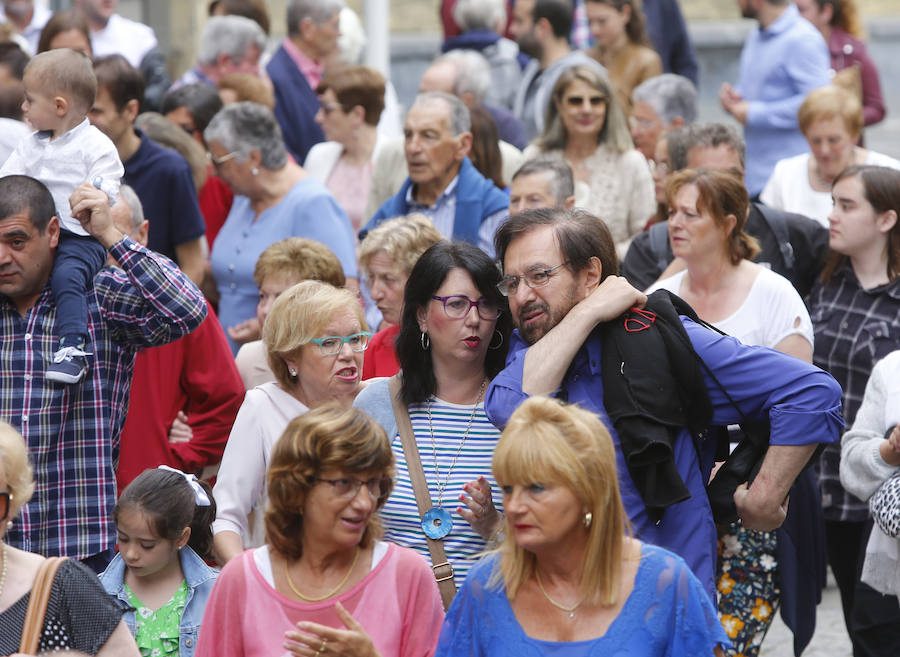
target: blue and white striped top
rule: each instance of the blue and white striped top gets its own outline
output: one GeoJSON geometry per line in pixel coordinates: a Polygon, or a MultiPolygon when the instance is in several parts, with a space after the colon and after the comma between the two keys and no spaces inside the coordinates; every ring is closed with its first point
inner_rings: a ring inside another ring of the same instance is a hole
{"type": "MultiPolygon", "coordinates": [[[[459,500],[463,485],[483,476],[491,483],[495,507],[502,512],[501,495],[491,472],[491,461],[500,433],[487,418],[482,403],[478,404],[468,435],[460,451],[460,444],[473,410],[473,405],[457,405],[432,397],[431,415],[440,480],[435,472],[433,451],[428,419],[427,403],[409,405],[409,412],[432,502],[437,508],[439,498],[438,483],[447,481],[448,472],[459,449],[459,456],[450,474],[440,506],[451,514],[453,521],[452,531],[443,540],[445,552],[454,570],[456,586],[460,587],[469,570],[486,547],[485,542],[455,510],[462,504],[459,500]]],[[[386,540],[414,549],[431,562],[400,438],[398,433],[391,441],[396,460],[395,487],[381,513],[386,540]]]]}

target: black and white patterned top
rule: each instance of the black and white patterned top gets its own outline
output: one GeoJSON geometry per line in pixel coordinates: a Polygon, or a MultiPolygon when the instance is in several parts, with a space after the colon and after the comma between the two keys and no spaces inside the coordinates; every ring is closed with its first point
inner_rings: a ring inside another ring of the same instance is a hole
{"type": "MultiPolygon", "coordinates": [[[[48,605],[39,646],[39,653],[48,652],[64,649],[74,649],[94,656],[106,642],[120,621],[124,612],[104,590],[95,574],[79,562],[69,559],[61,565],[55,579],[48,605]]],[[[0,614],[0,656],[18,652],[23,627],[30,596],[30,591],[0,614]]]]}

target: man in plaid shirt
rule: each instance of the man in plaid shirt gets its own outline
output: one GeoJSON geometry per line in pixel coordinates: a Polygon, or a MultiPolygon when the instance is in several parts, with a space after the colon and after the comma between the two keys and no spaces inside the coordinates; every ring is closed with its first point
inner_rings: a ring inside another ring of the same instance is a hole
{"type": "Polygon", "coordinates": [[[206,305],[200,292],[171,261],[144,248],[120,232],[113,223],[106,193],[84,183],[71,196],[72,213],[121,266],[121,271],[105,267],[94,279],[94,289],[88,293],[88,327],[94,351],[90,372],[78,385],[66,386],[46,380],[43,373],[54,352],[56,311],[48,285],[60,229],[52,198],[41,182],[25,176],[8,176],[0,180],[0,362],[0,417],[20,431],[26,440],[34,466],[36,492],[7,533],[10,545],[47,556],[62,555],[83,560],[98,571],[110,560],[117,537],[111,516],[116,497],[115,464],[118,458],[119,438],[127,410],[133,363],[138,349],[168,343],[193,331],[206,317],[206,305]]]}

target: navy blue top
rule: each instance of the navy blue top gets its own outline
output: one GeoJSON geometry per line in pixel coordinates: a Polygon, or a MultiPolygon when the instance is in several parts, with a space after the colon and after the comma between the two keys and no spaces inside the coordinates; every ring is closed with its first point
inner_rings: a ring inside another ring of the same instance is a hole
{"type": "Polygon", "coordinates": [[[644,0],[643,9],[646,19],[646,30],[652,43],[662,60],[664,71],[681,75],[688,78],[698,87],[699,70],[695,50],[687,30],[686,24],[677,0],[644,0]]]}
{"type": "Polygon", "coordinates": [[[326,140],[322,129],[314,119],[320,105],[315,92],[283,46],[275,52],[266,69],[274,87],[275,101],[274,115],[282,131],[285,144],[289,152],[297,163],[303,163],[311,146],[326,140]]]}

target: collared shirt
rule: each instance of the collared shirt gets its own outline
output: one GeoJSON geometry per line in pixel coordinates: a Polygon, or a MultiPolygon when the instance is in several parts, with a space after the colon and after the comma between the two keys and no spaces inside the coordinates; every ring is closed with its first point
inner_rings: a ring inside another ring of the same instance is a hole
{"type": "Polygon", "coordinates": [[[198,66],[194,66],[183,73],[171,86],[171,91],[191,84],[203,84],[217,89],[216,83],[203,72],[198,66]]]}
{"type": "Polygon", "coordinates": [[[776,21],[764,29],[755,29],[750,32],[741,53],[739,81],[735,88],[749,104],[744,134],[747,145],[746,187],[751,196],[759,194],[772,172],[777,161],[807,151],[809,146],[798,128],[797,115],[799,107],[812,90],[829,84],[830,61],[827,46],[822,36],[814,26],[800,16],[795,5],[790,4],[776,21]]]}
{"type": "MultiPolygon", "coordinates": [[[[900,348],[900,279],[869,290],[862,288],[851,267],[848,263],[840,268],[827,284],[817,283],[809,297],[810,315],[815,329],[814,363],[834,376],[843,389],[844,416],[848,425],[852,424],[862,401],[866,385],[875,363],[892,351],[900,348]]],[[[844,490],[839,478],[840,444],[825,448],[819,463],[819,479],[825,516],[829,520],[861,522],[868,518],[868,504],[844,490]]]]}
{"type": "Polygon", "coordinates": [[[69,198],[77,186],[85,182],[95,184],[109,196],[111,203],[115,203],[124,169],[114,143],[102,132],[85,119],[80,124],[53,140],[49,131],[34,132],[29,138],[21,140],[13,153],[0,169],[0,177],[13,174],[28,175],[41,181],[50,191],[63,228],[80,235],[87,235],[80,222],[72,217],[69,198]]]}
{"type": "MultiPolygon", "coordinates": [[[[52,11],[43,6],[35,5],[31,21],[21,34],[27,43],[29,51],[28,54],[32,56],[37,52],[37,48],[41,32],[52,15],[52,11]]],[[[2,6],[0,6],[0,22],[10,22],[4,11],[2,6]]]]}
{"type": "Polygon", "coordinates": [[[119,436],[127,411],[132,368],[138,349],[172,341],[194,330],[206,316],[206,302],[197,288],[168,260],[148,250],[126,237],[108,250],[123,269],[104,268],[97,275],[87,298],[91,352],[87,377],[79,384],[68,386],[46,381],[44,372],[58,346],[55,332],[56,310],[48,283],[34,306],[22,317],[9,299],[0,295],[0,417],[23,434],[33,461],[36,486],[32,500],[24,506],[6,535],[11,546],[48,556],[63,555],[81,559],[115,547],[116,539],[112,515],[116,497],[115,465],[119,450],[119,436]]]}
{"type": "Polygon", "coordinates": [[[311,89],[315,91],[321,81],[324,71],[324,64],[316,61],[309,57],[292,42],[289,38],[285,38],[282,44],[286,52],[304,76],[309,84],[311,89]]]}
{"type": "MultiPolygon", "coordinates": [[[[713,332],[685,318],[681,318],[693,347],[715,378],[704,369],[704,380],[713,407],[712,426],[722,426],[748,420],[770,419],[771,424],[770,445],[801,445],[837,441],[842,424],[840,406],[840,389],[830,376],[805,362],[765,348],[744,346],[736,339],[713,332]]],[[[675,466],[692,495],[686,500],[669,507],[657,525],[649,518],[642,499],[629,474],[616,431],[605,410],[602,378],[601,338],[595,330],[575,355],[556,396],[581,405],[597,414],[609,430],[616,450],[617,469],[622,500],[635,537],[675,552],[686,560],[715,601],[716,531],[706,491],[716,442],[699,436],[696,442],[686,429],[681,430],[673,446],[675,466]]],[[[488,389],[485,405],[488,416],[497,427],[504,427],[513,412],[528,396],[522,389],[523,368],[528,346],[515,330],[512,337],[506,368],[495,378],[488,389]]]]}
{"type": "MultiPolygon", "coordinates": [[[[417,185],[413,184],[407,190],[405,199],[408,206],[408,212],[420,212],[431,219],[439,233],[446,239],[452,239],[455,217],[457,190],[459,177],[457,174],[431,206],[421,203],[414,198],[417,185]]],[[[479,227],[478,240],[477,246],[493,258],[494,255],[493,237],[496,231],[508,215],[508,209],[503,209],[486,217],[479,227]]]]}

